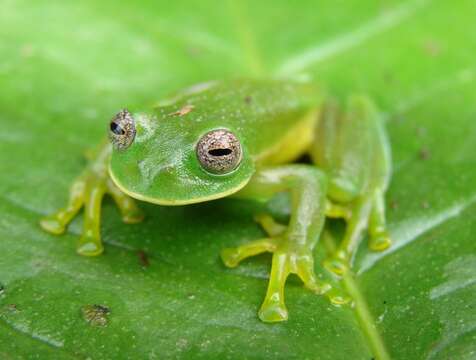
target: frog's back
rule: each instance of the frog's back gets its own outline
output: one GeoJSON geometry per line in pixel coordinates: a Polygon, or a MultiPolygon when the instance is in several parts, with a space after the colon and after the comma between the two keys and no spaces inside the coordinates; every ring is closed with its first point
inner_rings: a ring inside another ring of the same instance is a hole
{"type": "Polygon", "coordinates": [[[211,83],[196,86],[188,90],[173,103],[157,109],[162,115],[173,114],[185,108],[190,110],[185,116],[171,116],[170,121],[176,122],[177,129],[188,132],[193,136],[197,136],[217,128],[226,128],[234,132],[258,165],[283,163],[294,159],[308,149],[313,135],[312,130],[317,120],[317,109],[322,98],[322,92],[312,84],[275,80],[253,80],[239,79],[211,83]]]}

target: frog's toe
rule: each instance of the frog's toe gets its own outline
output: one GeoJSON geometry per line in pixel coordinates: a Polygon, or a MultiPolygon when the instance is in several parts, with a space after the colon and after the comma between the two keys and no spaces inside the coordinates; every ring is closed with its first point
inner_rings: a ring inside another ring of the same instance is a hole
{"type": "Polygon", "coordinates": [[[65,225],[61,222],[54,216],[49,216],[42,218],[40,221],[40,225],[42,229],[52,234],[57,235],[63,234],[65,230],[65,225]]]}
{"type": "Polygon", "coordinates": [[[288,312],[285,306],[282,302],[272,301],[266,301],[261,307],[258,314],[259,318],[264,322],[277,322],[286,321],[288,318],[288,312]]]}
{"type": "Polygon", "coordinates": [[[274,237],[278,236],[282,234],[286,231],[287,227],[275,221],[270,215],[264,214],[257,214],[254,218],[254,219],[263,229],[267,234],[270,237],[274,237]]]}
{"type": "Polygon", "coordinates": [[[104,249],[102,244],[101,243],[101,242],[96,239],[84,236],[80,238],[80,240],[79,244],[77,248],[77,253],[83,256],[97,256],[103,253],[104,249]]]}
{"type": "Polygon", "coordinates": [[[349,263],[345,256],[342,256],[337,255],[325,260],[323,266],[329,271],[339,276],[342,276],[349,268],[349,263]]]}
{"type": "Polygon", "coordinates": [[[135,209],[135,210],[124,214],[122,217],[123,222],[127,224],[136,224],[142,222],[144,219],[144,213],[138,208],[135,209]]]}
{"type": "Polygon", "coordinates": [[[232,268],[236,267],[239,263],[241,259],[239,249],[237,248],[226,248],[221,251],[220,255],[223,262],[227,267],[232,268]]]}
{"type": "Polygon", "coordinates": [[[383,251],[390,247],[392,243],[390,236],[386,233],[381,233],[371,238],[370,242],[369,243],[369,248],[374,251],[383,251]]]}
{"type": "Polygon", "coordinates": [[[220,255],[225,265],[232,268],[237,266],[241,261],[249,257],[254,256],[260,254],[264,252],[271,252],[275,250],[277,243],[275,239],[266,238],[254,241],[235,248],[227,248],[222,250],[220,255]]]}
{"type": "Polygon", "coordinates": [[[350,296],[341,294],[336,292],[329,292],[327,295],[331,304],[339,307],[340,306],[349,304],[352,302],[352,298],[350,296]]]}

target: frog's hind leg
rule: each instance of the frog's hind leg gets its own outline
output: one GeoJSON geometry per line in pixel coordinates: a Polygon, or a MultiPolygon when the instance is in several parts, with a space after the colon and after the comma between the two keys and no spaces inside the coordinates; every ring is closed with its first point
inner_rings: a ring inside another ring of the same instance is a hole
{"type": "Polygon", "coordinates": [[[363,236],[364,231],[368,228],[369,238],[369,248],[374,251],[382,251],[388,248],[391,244],[391,240],[386,228],[385,219],[385,213],[384,196],[382,191],[378,190],[371,195],[360,197],[349,205],[340,207],[332,205],[326,214],[329,217],[338,217],[346,219],[346,230],[343,239],[334,255],[329,259],[325,261],[325,267],[336,274],[341,275],[350,265],[354,255],[363,236]]]}
{"type": "Polygon", "coordinates": [[[350,217],[347,218],[346,223],[346,228],[343,240],[339,245],[334,255],[329,259],[324,262],[325,267],[329,270],[338,275],[341,275],[350,267],[353,256],[358,246],[364,232],[368,225],[372,202],[368,197],[360,197],[352,202],[349,206],[350,217]]]}
{"type": "Polygon", "coordinates": [[[370,213],[369,226],[369,236],[370,234],[369,247],[370,249],[376,251],[382,251],[390,247],[391,243],[391,239],[388,233],[386,228],[385,215],[385,209],[384,194],[381,190],[377,190],[374,194],[372,201],[372,208],[370,213]]]}

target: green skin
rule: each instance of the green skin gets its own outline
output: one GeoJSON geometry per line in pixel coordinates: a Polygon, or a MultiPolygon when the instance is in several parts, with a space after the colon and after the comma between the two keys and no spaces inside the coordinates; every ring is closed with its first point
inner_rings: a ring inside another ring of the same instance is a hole
{"type": "Polygon", "coordinates": [[[326,217],[346,219],[346,233],[336,253],[324,265],[336,274],[342,274],[349,266],[363,233],[367,228],[370,236],[369,248],[380,252],[391,244],[386,230],[384,196],[390,177],[390,151],[378,111],[368,98],[360,96],[351,97],[342,111],[336,102],[326,97],[322,90],[308,83],[272,80],[235,80],[205,84],[189,89],[148,112],[133,113],[137,134],[132,144],[125,150],[113,150],[109,144],[101,146],[97,153],[90,156],[90,164],[73,185],[67,207],[41,220],[41,226],[50,233],[61,234],[83,205],[85,209],[84,229],[77,250],[80,255],[95,256],[103,252],[100,231],[101,202],[105,194],[111,195],[121,211],[124,222],[133,224],[144,219],[133,198],[161,205],[185,205],[230,196],[242,198],[267,200],[279,192],[290,191],[292,207],[289,225],[277,224],[268,214],[256,217],[267,234],[264,238],[233,248],[223,249],[221,256],[226,266],[235,267],[245,258],[265,252],[273,253],[268,290],[259,313],[260,319],[266,322],[286,321],[288,314],[284,301],[284,286],[289,273],[297,274],[307,288],[319,294],[326,294],[336,303],[345,301],[332,293],[330,285],[319,282],[314,271],[313,250],[321,235],[326,217]],[[234,133],[241,143],[243,153],[241,162],[236,169],[226,175],[215,175],[204,170],[197,159],[196,144],[205,133],[217,129],[227,129],[234,133]],[[307,152],[314,164],[295,164],[291,163],[307,152]]]}

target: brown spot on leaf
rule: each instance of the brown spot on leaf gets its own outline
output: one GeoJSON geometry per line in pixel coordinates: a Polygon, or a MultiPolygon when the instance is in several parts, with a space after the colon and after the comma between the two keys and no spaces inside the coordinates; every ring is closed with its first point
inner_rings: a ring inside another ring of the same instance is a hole
{"type": "Polygon", "coordinates": [[[5,306],[6,310],[7,310],[13,313],[19,312],[19,310],[16,304],[8,304],[5,306]]]}
{"type": "Polygon", "coordinates": [[[251,105],[252,100],[253,100],[251,96],[247,96],[244,98],[244,102],[249,105],[250,103],[251,105]]]}
{"type": "Polygon", "coordinates": [[[138,256],[140,264],[144,267],[149,267],[150,265],[150,264],[147,253],[142,250],[138,251],[138,256]]]}
{"type": "Polygon", "coordinates": [[[394,210],[398,209],[399,205],[398,201],[396,200],[391,200],[390,203],[390,207],[393,211],[394,210]]]}
{"type": "Polygon", "coordinates": [[[421,148],[419,151],[419,158],[422,160],[428,160],[430,157],[430,153],[428,149],[426,148],[421,148]]]}

